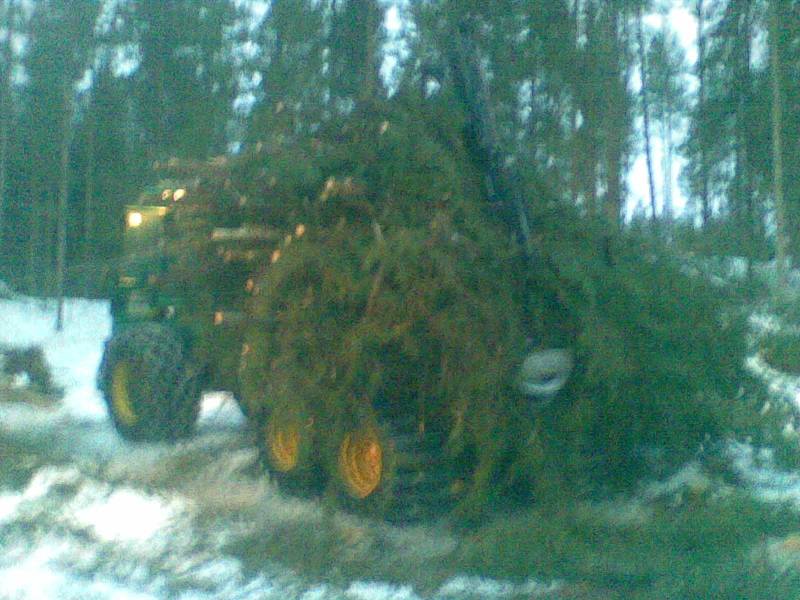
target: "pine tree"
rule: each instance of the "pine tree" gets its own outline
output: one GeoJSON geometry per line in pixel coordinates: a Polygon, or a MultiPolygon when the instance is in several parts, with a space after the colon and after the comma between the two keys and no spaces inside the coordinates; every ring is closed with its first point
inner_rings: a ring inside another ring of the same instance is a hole
{"type": "Polygon", "coordinates": [[[769,36],[770,74],[772,97],[772,107],[771,114],[772,126],[773,186],[776,220],[776,256],[778,272],[782,279],[786,277],[787,271],[791,264],[789,253],[789,235],[786,217],[783,174],[783,131],[784,127],[783,110],[784,97],[783,90],[783,36],[781,35],[780,24],[785,12],[783,4],[780,0],[772,0],[769,4],[769,36]]]}
{"type": "Polygon", "coordinates": [[[652,155],[652,142],[650,128],[650,122],[649,83],[648,78],[649,68],[644,30],[644,12],[641,6],[636,17],[637,37],[637,44],[640,74],[640,108],[642,113],[645,157],[648,175],[648,181],[651,211],[653,221],[656,221],[657,206],[652,155]]]}
{"type": "Polygon", "coordinates": [[[8,197],[8,173],[10,126],[12,118],[11,107],[12,79],[11,81],[14,59],[12,48],[12,37],[15,30],[15,6],[12,0],[4,0],[2,5],[3,13],[3,23],[5,27],[5,36],[0,53],[2,64],[0,64],[0,247],[3,251],[0,255],[0,266],[7,262],[5,240],[8,197]]]}
{"type": "Polygon", "coordinates": [[[769,82],[763,70],[753,60],[753,41],[766,21],[762,12],[764,5],[738,0],[702,4],[705,25],[702,59],[702,92],[691,113],[689,136],[685,147],[689,162],[684,175],[694,198],[699,200],[706,216],[710,216],[710,205],[717,204],[721,211],[713,222],[716,250],[743,254],[751,258],[764,253],[764,219],[772,176],[768,172],[770,140],[769,119],[764,119],[763,106],[769,106],[769,82]]]}
{"type": "Polygon", "coordinates": [[[655,120],[659,125],[662,153],[662,173],[663,179],[662,190],[664,218],[668,221],[672,219],[673,211],[673,167],[676,148],[675,132],[688,107],[685,76],[688,70],[682,48],[674,33],[664,27],[654,35],[650,42],[647,61],[650,69],[650,80],[651,104],[655,120]]]}
{"type": "Polygon", "coordinates": [[[127,14],[129,34],[138,41],[141,62],[135,75],[137,108],[150,159],[154,160],[177,156],[191,158],[202,158],[225,151],[227,121],[231,113],[233,86],[232,66],[224,51],[224,33],[232,24],[235,14],[234,6],[226,2],[214,2],[143,0],[134,5],[127,14]]]}
{"type": "MultiPolygon", "coordinates": [[[[30,78],[28,98],[36,100],[30,105],[33,133],[32,146],[34,158],[31,167],[34,171],[34,198],[42,198],[45,204],[34,208],[34,213],[46,216],[41,236],[45,248],[55,248],[55,253],[47,258],[43,271],[55,277],[48,290],[61,298],[64,292],[67,251],[67,232],[69,181],[69,158],[74,112],[74,87],[88,69],[91,52],[93,31],[98,9],[97,4],[90,0],[76,2],[61,0],[48,0],[36,4],[30,28],[30,48],[25,65],[30,78]]],[[[31,250],[31,257],[38,252],[31,250]]],[[[59,310],[59,322],[63,311],[59,310]]]]}
{"type": "Polygon", "coordinates": [[[326,12],[324,4],[304,1],[278,0],[271,4],[269,12],[255,39],[262,50],[251,67],[261,72],[260,99],[252,113],[248,133],[249,141],[256,143],[265,139],[269,132],[296,133],[307,132],[319,124],[328,109],[329,99],[328,81],[324,74],[326,50],[325,33],[326,12]]]}
{"type": "Polygon", "coordinates": [[[379,53],[382,37],[382,18],[383,12],[376,0],[334,0],[331,4],[329,47],[330,53],[330,80],[332,97],[346,103],[377,97],[382,86],[379,76],[379,53]]]}
{"type": "MultiPolygon", "coordinates": [[[[706,78],[706,38],[705,23],[706,17],[705,0],[696,0],[695,11],[695,16],[697,20],[697,50],[698,56],[696,70],[698,81],[698,88],[695,109],[698,115],[703,115],[705,110],[707,93],[706,78]]],[[[697,156],[697,164],[696,171],[699,177],[699,191],[701,206],[701,221],[704,228],[708,225],[711,217],[710,195],[708,169],[706,162],[706,151],[702,143],[697,156]]]]}

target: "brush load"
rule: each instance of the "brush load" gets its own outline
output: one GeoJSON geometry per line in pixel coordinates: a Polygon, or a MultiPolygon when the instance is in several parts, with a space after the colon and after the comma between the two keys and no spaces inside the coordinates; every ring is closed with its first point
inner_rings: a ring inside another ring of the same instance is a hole
{"type": "Polygon", "coordinates": [[[744,325],[700,276],[685,272],[665,250],[625,233],[608,236],[606,228],[557,203],[530,197],[536,243],[547,260],[532,264],[514,235],[486,201],[483,182],[457,132],[463,124],[438,117],[433,105],[425,115],[380,104],[358,108],[351,116],[324,124],[313,135],[277,134],[236,158],[189,166],[177,162],[165,167],[192,184],[170,213],[172,232],[158,278],[148,280],[159,296],[170,300],[160,320],[172,320],[189,348],[201,384],[234,391],[251,425],[268,471],[292,493],[320,495],[348,509],[400,522],[449,515],[471,520],[502,503],[581,495],[632,482],[651,468],[653,455],[677,465],[710,439],[719,439],[752,423],[759,400],[743,390],[752,383],[743,371],[744,325]]]}

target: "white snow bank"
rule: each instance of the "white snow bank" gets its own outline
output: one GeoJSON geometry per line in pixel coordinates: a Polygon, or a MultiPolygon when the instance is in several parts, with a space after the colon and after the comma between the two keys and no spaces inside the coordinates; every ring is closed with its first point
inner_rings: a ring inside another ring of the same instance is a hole
{"type": "Polygon", "coordinates": [[[0,300],[0,314],[2,318],[0,329],[0,344],[14,347],[41,346],[52,372],[55,383],[65,391],[61,410],[74,417],[92,420],[105,419],[107,414],[95,385],[95,378],[102,355],[103,345],[111,331],[111,320],[108,302],[78,299],[68,300],[65,305],[64,329],[56,333],[56,301],[26,298],[22,300],[0,300]]]}
{"type": "Polygon", "coordinates": [[[53,534],[43,539],[40,545],[32,549],[24,545],[13,544],[0,559],[0,597],[13,599],[40,600],[81,600],[87,598],[106,598],[116,600],[158,600],[160,596],[144,593],[122,586],[118,583],[102,577],[91,576],[83,577],[53,567],[59,563],[74,559],[81,550],[77,545],[58,538],[53,534]]]}
{"type": "MultiPolygon", "coordinates": [[[[66,392],[63,402],[54,409],[0,402],[0,429],[32,433],[47,444],[38,460],[47,460],[56,447],[60,458],[74,459],[72,465],[40,465],[23,490],[0,490],[0,598],[57,599],[109,598],[126,600],[244,598],[323,600],[421,600],[411,585],[362,580],[340,586],[306,581],[299,575],[266,562],[259,574],[246,573],[239,559],[226,555],[226,544],[239,535],[264,526],[267,515],[254,510],[266,501],[270,516],[279,521],[303,511],[318,511],[307,502],[267,493],[266,482],[238,476],[255,460],[255,449],[241,449],[229,428],[239,428],[244,418],[229,393],[204,394],[198,437],[179,445],[124,443],[113,431],[95,381],[105,342],[111,332],[111,316],[107,301],[67,300],[64,331],[55,332],[55,302],[24,298],[0,300],[0,344],[14,347],[41,346],[57,383],[66,392]],[[164,481],[179,472],[185,479],[180,486],[164,486],[164,481]],[[192,464],[197,472],[189,472],[181,463],[192,464]]],[[[432,598],[499,598],[543,595],[554,587],[533,581],[521,584],[464,576],[447,581],[432,598]]]]}
{"type": "Polygon", "coordinates": [[[735,443],[730,445],[728,451],[734,468],[739,475],[751,488],[752,493],[759,499],[769,502],[783,503],[788,502],[800,509],[800,472],[790,472],[778,470],[774,465],[772,450],[766,449],[757,450],[747,444],[735,443]]]}
{"type": "Polygon", "coordinates": [[[353,582],[346,591],[345,595],[348,600],[419,600],[421,599],[415,594],[410,586],[398,586],[377,582],[353,582]]]}
{"type": "Polygon", "coordinates": [[[470,576],[455,577],[444,584],[438,593],[436,597],[461,599],[468,598],[494,598],[498,599],[523,596],[528,598],[549,597],[558,592],[563,586],[557,582],[546,584],[536,581],[531,581],[521,584],[516,584],[478,577],[470,576]]]}
{"type": "MultiPolygon", "coordinates": [[[[18,348],[35,345],[42,347],[56,384],[65,391],[59,417],[67,416],[81,420],[107,420],[107,411],[95,383],[105,342],[111,334],[112,322],[109,303],[105,301],[70,299],[66,301],[64,327],[60,333],[55,330],[56,316],[56,301],[27,298],[19,300],[0,300],[0,345],[18,348]]],[[[200,418],[200,425],[241,425],[245,420],[231,395],[224,393],[211,393],[204,395],[200,418]]],[[[53,415],[46,416],[39,411],[39,419],[52,420],[53,415]]],[[[30,411],[23,411],[22,420],[31,418],[30,411]]]]}
{"type": "Polygon", "coordinates": [[[132,489],[125,488],[108,491],[89,488],[82,491],[75,499],[75,506],[70,517],[78,524],[89,529],[99,541],[121,543],[151,543],[156,536],[167,533],[181,511],[177,503],[169,503],[158,497],[145,495],[132,489]],[[124,518],[123,515],[135,515],[135,518],[124,518]]]}

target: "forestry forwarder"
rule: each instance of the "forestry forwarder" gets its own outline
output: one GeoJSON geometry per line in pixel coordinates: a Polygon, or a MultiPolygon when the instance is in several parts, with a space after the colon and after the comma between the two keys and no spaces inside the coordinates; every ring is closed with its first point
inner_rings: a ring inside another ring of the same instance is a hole
{"type": "MultiPolygon", "coordinates": [[[[427,265],[426,255],[405,246],[406,229],[370,230],[358,241],[386,251],[396,244],[395,257],[382,258],[383,266],[367,271],[338,269],[355,291],[370,281],[363,303],[355,302],[363,316],[360,323],[345,301],[329,313],[332,300],[316,250],[321,250],[331,265],[339,265],[357,251],[350,243],[359,236],[347,234],[343,244],[341,222],[326,236],[307,231],[303,222],[275,229],[247,220],[246,213],[222,188],[229,187],[229,177],[216,175],[227,182],[216,190],[192,177],[164,182],[125,209],[123,257],[112,282],[113,335],[105,347],[98,382],[117,432],[129,440],[176,440],[192,434],[203,389],[232,391],[251,425],[266,466],[278,482],[295,493],[332,495],[342,506],[401,521],[429,518],[455,506],[469,494],[470,480],[476,478],[487,488],[501,454],[510,450],[491,423],[503,428],[511,420],[489,389],[485,401],[496,404],[498,414],[485,415],[484,425],[469,422],[474,400],[451,400],[449,395],[463,396],[470,351],[459,348],[458,336],[481,335],[480,325],[467,325],[468,330],[435,332],[433,321],[451,311],[461,320],[464,315],[456,304],[429,318],[419,314],[417,325],[397,324],[377,346],[368,325],[384,329],[392,325],[380,323],[395,307],[379,296],[404,291],[417,295],[416,283],[403,283],[398,264],[427,265]],[[287,303],[319,321],[296,324],[287,303]],[[481,475],[481,447],[492,448],[481,475]],[[420,353],[405,348],[412,342],[430,345],[420,353]],[[361,334],[366,347],[352,350],[361,334]],[[492,444],[481,444],[480,435],[492,437],[492,444]],[[313,345],[330,345],[331,355],[313,345]],[[330,370],[313,381],[320,368],[330,370]],[[309,346],[298,354],[296,344],[309,346]],[[331,390],[314,385],[325,381],[331,390]],[[440,373],[422,373],[435,367],[440,373]]],[[[564,385],[572,360],[565,350],[538,350],[506,373],[515,373],[519,397],[551,398],[564,385]]],[[[323,180],[320,196],[327,206],[333,197],[344,199],[359,193],[351,183],[323,180]]],[[[442,260],[461,260],[464,248],[446,241],[442,260]]],[[[429,310],[418,297],[412,310],[429,310]]],[[[183,175],[199,167],[180,166],[183,175]]]]}
{"type": "Polygon", "coordinates": [[[548,325],[526,309],[530,278],[525,262],[533,251],[524,225],[522,240],[509,235],[508,221],[487,213],[486,192],[461,141],[435,138],[414,115],[379,104],[363,106],[342,121],[329,123],[312,139],[278,138],[233,161],[188,166],[177,161],[167,167],[180,178],[146,194],[125,213],[124,259],[113,283],[114,334],[107,344],[98,380],[117,431],[131,440],[179,439],[192,433],[202,389],[232,390],[247,417],[266,466],[278,484],[296,493],[323,495],[345,508],[397,521],[425,519],[453,511],[467,519],[481,514],[494,497],[525,481],[536,417],[531,409],[556,395],[566,382],[574,361],[570,351],[547,348],[548,325]]]}
{"type": "Polygon", "coordinates": [[[403,522],[449,512],[466,519],[481,516],[493,499],[521,492],[526,499],[573,489],[607,491],[607,484],[630,485],[665,460],[677,468],[710,440],[727,440],[747,426],[739,411],[758,421],[758,385],[751,400],[744,394],[746,342],[743,323],[732,317],[719,293],[662,252],[648,250],[637,237],[624,244],[618,229],[576,217],[542,186],[527,185],[502,150],[479,54],[473,42],[477,24],[468,20],[449,39],[448,63],[464,113],[456,114],[446,93],[421,106],[403,101],[361,101],[350,114],[326,121],[302,137],[293,125],[263,133],[266,139],[235,159],[196,165],[167,165],[178,181],[164,185],[127,209],[124,258],[113,284],[114,335],[107,345],[98,380],[118,432],[130,439],[176,439],[192,433],[201,389],[233,390],[250,424],[263,459],[275,481],[294,492],[319,494],[343,507],[403,522]],[[539,413],[540,399],[559,395],[570,400],[539,413]]]}

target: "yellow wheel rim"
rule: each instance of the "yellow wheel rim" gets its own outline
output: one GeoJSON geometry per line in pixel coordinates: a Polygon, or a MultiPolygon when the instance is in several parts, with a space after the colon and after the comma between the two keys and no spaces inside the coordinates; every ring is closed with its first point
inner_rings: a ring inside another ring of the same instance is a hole
{"type": "Polygon", "coordinates": [[[348,433],[342,442],[339,454],[339,468],[341,476],[350,494],[356,498],[364,499],[374,492],[381,482],[383,467],[383,449],[379,440],[373,432],[366,432],[348,433]]]}
{"type": "Polygon", "coordinates": [[[300,435],[298,429],[293,426],[289,426],[279,427],[270,425],[267,429],[267,447],[269,451],[270,461],[274,468],[282,472],[289,472],[297,466],[299,459],[300,435]]]}
{"type": "Polygon", "coordinates": [[[134,410],[130,395],[130,370],[129,365],[125,362],[120,362],[114,368],[112,372],[112,382],[111,389],[112,409],[117,419],[125,426],[133,426],[138,423],[139,417],[134,410]]]}

